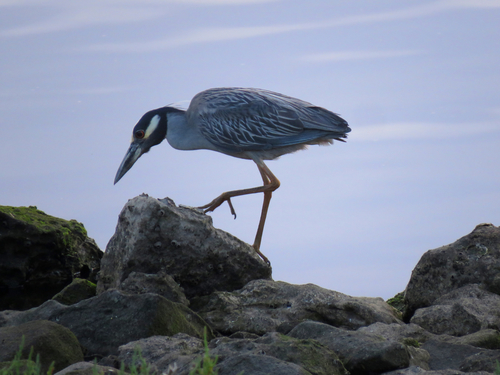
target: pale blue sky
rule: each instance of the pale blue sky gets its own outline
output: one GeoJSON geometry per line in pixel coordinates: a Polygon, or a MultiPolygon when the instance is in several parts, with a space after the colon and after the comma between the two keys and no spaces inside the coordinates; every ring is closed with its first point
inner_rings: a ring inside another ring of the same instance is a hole
{"type": "MultiPolygon", "coordinates": [[[[128,199],[144,192],[159,198],[170,197],[178,204],[197,206],[207,203],[223,191],[259,185],[261,178],[254,163],[207,151],[177,152],[165,142],[145,154],[115,187],[112,180],[128,147],[133,126],[146,111],[174,102],[187,103],[198,92],[211,87],[232,86],[265,88],[303,99],[341,114],[353,128],[347,143],[326,147],[313,147],[267,164],[283,184],[272,199],[261,250],[272,262],[274,279],[298,284],[310,283],[355,296],[379,296],[387,299],[405,288],[413,268],[424,251],[453,242],[484,221],[500,225],[500,0],[378,1],[150,0],[39,1],[33,0],[0,0],[0,124],[3,140],[0,150],[0,205],[35,205],[50,215],[81,221],[103,250],[114,232],[119,212],[128,199]]],[[[232,201],[239,217],[233,221],[226,204],[213,213],[214,225],[252,244],[260,213],[262,195],[236,198],[232,201]]]]}

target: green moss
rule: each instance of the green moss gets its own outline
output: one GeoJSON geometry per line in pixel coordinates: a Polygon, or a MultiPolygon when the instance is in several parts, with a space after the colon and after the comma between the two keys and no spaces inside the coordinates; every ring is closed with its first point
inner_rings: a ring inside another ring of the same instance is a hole
{"type": "MultiPolygon", "coordinates": [[[[207,326],[206,322],[194,312],[183,305],[178,303],[172,302],[162,298],[157,309],[157,313],[152,322],[149,334],[152,335],[162,335],[171,336],[179,332],[183,332],[196,337],[201,338],[203,337],[203,327],[207,326]]],[[[208,330],[208,339],[210,340],[215,337],[210,327],[208,330]]]]}
{"type": "Polygon", "coordinates": [[[16,220],[23,222],[33,227],[35,231],[41,234],[48,233],[56,233],[59,240],[64,247],[72,250],[74,246],[74,241],[75,237],[82,239],[87,238],[87,232],[83,225],[75,220],[66,220],[48,215],[42,211],[38,210],[36,206],[22,207],[0,206],[0,212],[11,217],[16,220]]]}
{"type": "Polygon", "coordinates": [[[405,307],[404,296],[404,292],[400,292],[393,297],[387,300],[386,302],[391,306],[397,310],[398,312],[402,313],[405,307]]]}
{"type": "Polygon", "coordinates": [[[412,338],[404,338],[403,340],[403,344],[417,348],[421,347],[420,346],[420,344],[417,339],[412,338]]]}
{"type": "Polygon", "coordinates": [[[71,284],[65,287],[62,291],[55,295],[52,299],[66,305],[71,305],[76,303],[82,300],[90,298],[96,296],[96,285],[88,280],[77,278],[75,278],[71,284]]]}

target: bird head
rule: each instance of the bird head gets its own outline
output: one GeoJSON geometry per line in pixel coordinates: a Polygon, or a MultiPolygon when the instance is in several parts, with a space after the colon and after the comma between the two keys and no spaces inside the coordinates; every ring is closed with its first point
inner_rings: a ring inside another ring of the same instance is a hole
{"type": "Polygon", "coordinates": [[[150,148],[162,142],[166,135],[167,129],[167,124],[166,113],[161,108],[147,112],[142,117],[133,129],[131,144],[115,176],[114,184],[116,184],[134,164],[139,158],[143,154],[149,151],[150,148]]]}

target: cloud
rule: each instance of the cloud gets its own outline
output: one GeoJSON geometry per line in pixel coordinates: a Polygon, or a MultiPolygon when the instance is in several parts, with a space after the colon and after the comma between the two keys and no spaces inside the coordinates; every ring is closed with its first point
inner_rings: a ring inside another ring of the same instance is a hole
{"type": "MultiPolygon", "coordinates": [[[[213,6],[234,6],[246,4],[258,4],[280,0],[125,0],[121,1],[109,0],[89,0],[85,2],[78,2],[55,0],[51,1],[31,0],[0,0],[0,7],[27,7],[36,5],[55,9],[55,15],[49,19],[1,31],[0,36],[5,37],[15,37],[70,30],[98,24],[113,24],[135,22],[163,17],[170,9],[169,5],[176,4],[182,6],[198,5],[213,6]]],[[[151,48],[140,47],[145,43],[116,44],[114,47],[108,44],[100,44],[89,47],[90,50],[137,51],[153,50],[159,46],[163,48],[172,48],[182,45],[206,42],[211,42],[271,35],[281,33],[302,30],[327,28],[392,21],[426,16],[447,11],[473,8],[477,9],[500,8],[500,0],[441,0],[391,11],[357,15],[311,23],[259,26],[198,29],[186,37],[168,37],[147,43],[151,48]]]]}
{"type": "Polygon", "coordinates": [[[343,61],[361,60],[374,59],[398,57],[411,56],[415,55],[422,54],[422,51],[414,50],[393,50],[391,51],[341,51],[325,53],[313,54],[304,56],[299,59],[308,62],[320,62],[343,61]]]}
{"type": "Polygon", "coordinates": [[[122,52],[146,52],[162,50],[193,44],[234,40],[264,36],[311,28],[311,25],[305,24],[297,24],[295,25],[269,26],[251,27],[227,27],[205,28],[192,31],[176,37],[171,36],[151,41],[144,41],[129,43],[105,43],[97,44],[84,48],[84,50],[93,51],[122,52]]]}
{"type": "Polygon", "coordinates": [[[447,124],[443,123],[390,123],[388,124],[378,124],[367,126],[357,127],[350,135],[350,141],[373,141],[402,140],[437,139],[445,139],[476,136],[494,133],[500,133],[500,123],[447,124]]]}

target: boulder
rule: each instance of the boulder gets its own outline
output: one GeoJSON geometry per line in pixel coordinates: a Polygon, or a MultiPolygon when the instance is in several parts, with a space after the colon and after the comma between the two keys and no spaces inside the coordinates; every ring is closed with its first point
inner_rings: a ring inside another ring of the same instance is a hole
{"type": "Polygon", "coordinates": [[[460,371],[466,372],[468,373],[473,372],[484,371],[497,374],[498,372],[500,361],[500,350],[486,350],[488,351],[483,351],[465,358],[460,364],[459,367],[460,371]]]}
{"type": "Polygon", "coordinates": [[[471,284],[452,291],[446,294],[434,301],[432,306],[425,308],[418,309],[411,319],[411,322],[416,324],[435,334],[446,334],[456,336],[464,336],[487,328],[500,330],[500,316],[497,314],[500,309],[500,296],[496,294],[480,289],[478,284],[471,284]]]}
{"type": "Polygon", "coordinates": [[[76,337],[70,330],[59,324],[44,320],[38,320],[12,327],[4,327],[0,328],[0,341],[1,345],[0,356],[0,362],[7,361],[11,361],[19,350],[23,342],[22,358],[27,359],[33,347],[33,354],[31,358],[34,361],[39,355],[42,373],[47,373],[52,362],[54,362],[54,370],[58,371],[74,363],[83,361],[83,353],[76,337]]]}
{"type": "Polygon", "coordinates": [[[405,308],[403,316],[405,321],[409,321],[417,309],[430,306],[439,298],[448,293],[469,284],[480,284],[484,289],[493,293],[500,294],[500,276],[497,271],[500,267],[500,228],[490,224],[479,224],[472,232],[453,243],[436,249],[427,251],[421,258],[413,271],[405,292],[405,308]]]}
{"type": "Polygon", "coordinates": [[[484,329],[477,332],[464,336],[459,337],[444,335],[436,336],[436,338],[442,341],[454,344],[463,345],[467,345],[487,349],[500,349],[500,331],[493,329],[484,329]]]}
{"type": "Polygon", "coordinates": [[[34,207],[20,207],[0,206],[0,310],[10,309],[23,310],[39,305],[49,299],[61,290],[73,280],[74,275],[84,273],[90,274],[89,270],[98,269],[102,253],[93,240],[89,238],[83,225],[74,220],[67,221],[48,215],[34,207]]]}
{"type": "Polygon", "coordinates": [[[129,294],[133,294],[154,293],[162,296],[171,301],[181,303],[188,307],[189,303],[182,289],[175,281],[172,277],[166,274],[147,274],[139,272],[131,272],[128,276],[119,286],[118,289],[129,294]]]}
{"type": "Polygon", "coordinates": [[[407,368],[384,373],[386,375],[415,375],[419,374],[424,375],[491,375],[491,373],[486,372],[482,371],[478,372],[472,372],[468,373],[450,369],[441,370],[437,370],[427,371],[417,366],[412,366],[407,368]]]}
{"type": "Polygon", "coordinates": [[[204,350],[203,341],[199,338],[182,333],[179,333],[171,336],[154,336],[130,342],[119,347],[118,351],[117,360],[127,366],[131,366],[136,348],[139,348],[142,356],[146,361],[159,374],[168,373],[168,369],[176,368],[175,375],[189,374],[194,366],[196,360],[202,357],[204,350]]]}
{"type": "Polygon", "coordinates": [[[112,367],[106,366],[102,366],[95,364],[91,362],[78,362],[67,367],[62,370],[55,373],[54,375],[91,375],[104,374],[109,375],[114,374],[118,374],[117,369],[112,367]]]}
{"type": "Polygon", "coordinates": [[[368,326],[359,328],[357,331],[377,335],[382,337],[390,341],[396,341],[408,345],[418,347],[422,343],[435,336],[418,325],[413,323],[407,324],[388,324],[380,322],[376,322],[368,326]]]}
{"type": "Polygon", "coordinates": [[[350,331],[334,327],[321,323],[309,321],[297,325],[288,335],[295,338],[315,340],[337,353],[347,370],[353,375],[385,372],[408,367],[410,363],[410,355],[406,346],[395,341],[389,341],[380,336],[358,331],[350,331]]]}
{"type": "Polygon", "coordinates": [[[133,272],[148,274],[168,274],[182,287],[188,299],[209,294],[215,291],[230,291],[241,288],[250,281],[256,279],[270,279],[272,270],[258,255],[251,246],[231,235],[213,227],[211,217],[206,215],[200,210],[184,207],[177,207],[173,201],[167,198],[158,200],[144,194],[129,201],[120,213],[116,231],[107,246],[106,251],[101,263],[101,270],[97,290],[98,295],[111,288],[116,288],[133,272]]]}
{"type": "Polygon", "coordinates": [[[209,296],[198,298],[191,301],[191,308],[196,311],[216,330],[225,335],[229,335],[239,331],[244,331],[262,335],[268,332],[277,331],[285,334],[296,325],[305,320],[312,320],[350,329],[354,329],[371,324],[378,321],[386,323],[403,323],[397,319],[395,310],[380,298],[353,297],[337,292],[325,289],[312,284],[300,285],[295,285],[280,281],[264,280],[255,280],[250,282],[243,288],[233,292],[215,292],[209,296]]]}
{"type": "MultiPolygon", "coordinates": [[[[281,361],[295,364],[312,374],[321,375],[347,375],[348,373],[338,356],[334,351],[320,344],[314,340],[305,340],[288,337],[276,332],[272,332],[256,339],[238,339],[225,337],[220,339],[215,339],[210,343],[211,355],[218,356],[220,363],[220,368],[225,367],[224,362],[231,358],[241,355],[263,355],[273,357],[281,361]]],[[[235,369],[235,373],[244,370],[244,367],[235,369]]],[[[270,368],[267,373],[273,373],[270,368]]]]}
{"type": "Polygon", "coordinates": [[[63,304],[68,305],[74,304],[82,300],[90,298],[96,296],[96,284],[95,284],[88,280],[79,278],[75,278],[72,283],[67,286],[61,291],[52,298],[54,300],[63,304]]]}
{"type": "Polygon", "coordinates": [[[218,375],[248,374],[257,375],[267,375],[271,374],[276,375],[313,375],[301,367],[292,363],[279,360],[277,358],[265,355],[247,354],[242,354],[240,355],[234,356],[219,364],[215,368],[217,371],[218,375]]]}
{"type": "MultiPolygon", "coordinates": [[[[275,374],[289,369],[290,373],[324,375],[347,375],[348,373],[335,353],[331,350],[313,340],[304,340],[294,339],[275,332],[260,337],[240,339],[224,337],[212,340],[209,344],[209,356],[218,358],[216,369],[220,372],[239,374],[243,371],[250,374],[259,373],[275,374]],[[261,363],[257,366],[254,356],[261,359],[261,363]]],[[[133,352],[138,347],[146,361],[151,364],[156,371],[162,373],[171,368],[177,368],[176,375],[187,375],[192,368],[195,362],[203,356],[204,352],[202,341],[184,334],[179,334],[172,337],[164,337],[156,336],[130,343],[119,348],[119,359],[129,366],[132,362],[133,352]]]]}
{"type": "MultiPolygon", "coordinates": [[[[155,335],[173,335],[179,332],[184,332],[193,336],[202,337],[203,331],[207,324],[195,313],[182,304],[175,303],[155,294],[126,295],[117,290],[110,290],[96,297],[84,300],[71,306],[66,306],[51,300],[38,307],[13,316],[4,320],[8,326],[15,326],[29,321],[41,319],[55,321],[71,330],[90,354],[108,355],[117,353],[119,346],[138,339],[155,335]]],[[[209,328],[209,338],[214,337],[209,328]]]]}
{"type": "Polygon", "coordinates": [[[449,343],[434,339],[430,339],[424,343],[421,347],[427,351],[430,356],[429,365],[431,370],[459,370],[461,364],[464,359],[472,355],[482,352],[484,349],[479,348],[467,345],[449,343]]]}

